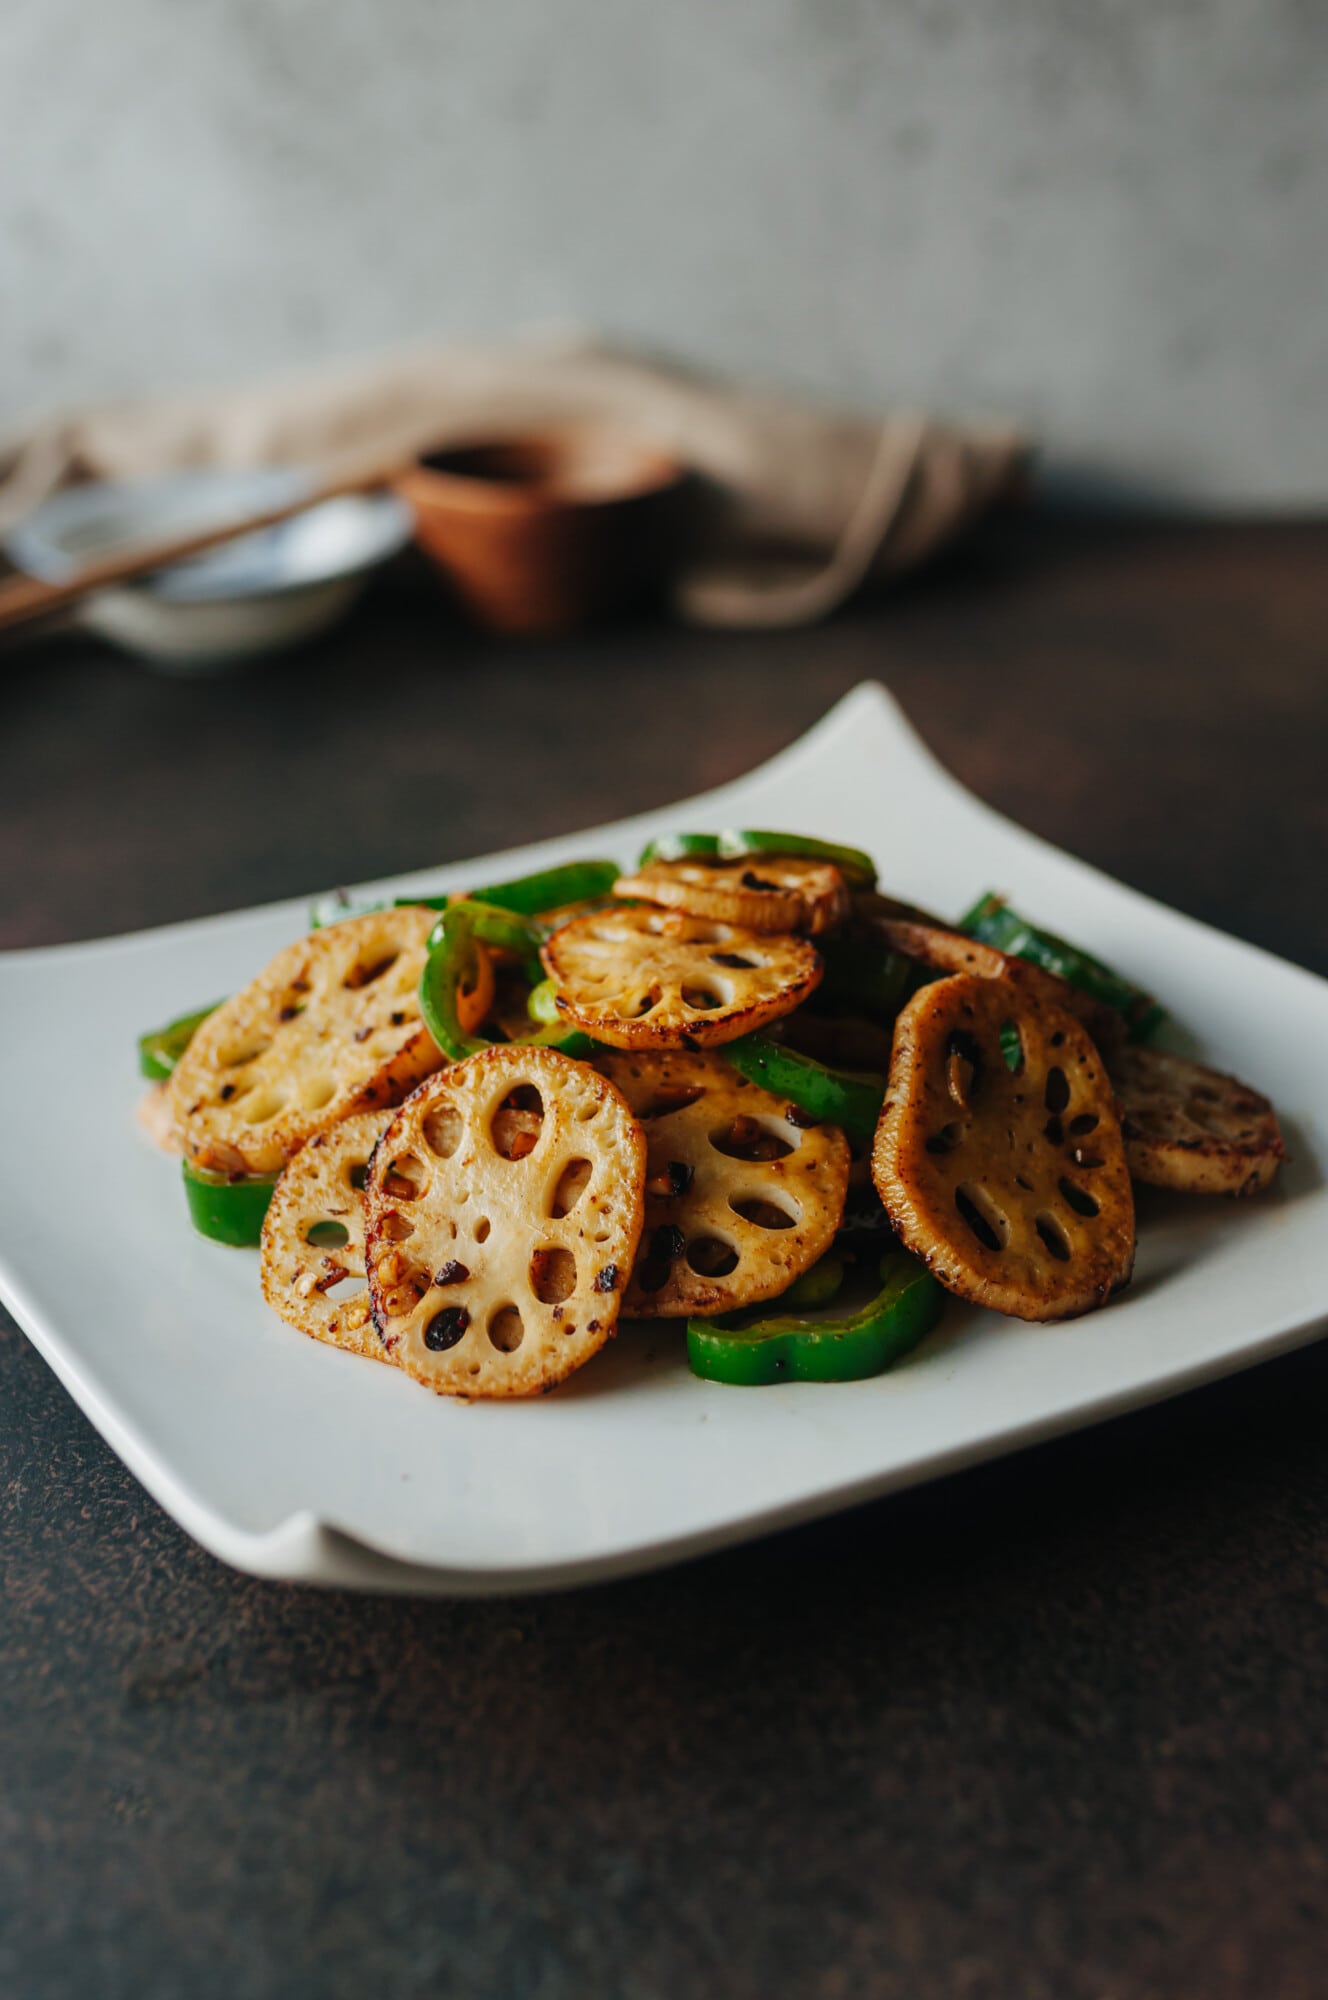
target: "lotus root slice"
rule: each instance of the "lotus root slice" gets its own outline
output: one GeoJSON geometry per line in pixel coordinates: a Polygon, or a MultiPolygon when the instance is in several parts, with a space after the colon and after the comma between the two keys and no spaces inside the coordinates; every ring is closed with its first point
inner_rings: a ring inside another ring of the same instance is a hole
{"type": "Polygon", "coordinates": [[[436,913],[415,905],[366,914],[327,926],[283,949],[260,975],[203,1021],[172,1075],[168,1097],[184,1149],[195,1165],[228,1173],[277,1173],[304,1141],[362,1110],[391,1107],[444,1059],[420,1019],[417,990],[436,913]]]}
{"type": "Polygon", "coordinates": [[[795,1106],[744,1079],[717,1054],[677,1052],[607,1052],[596,1060],[644,1126],[647,1148],[645,1219],[641,1243],[623,1307],[633,1317],[672,1317],[717,1313],[776,1297],[829,1248],[842,1217],[850,1167],[848,1144],[836,1126],[805,1124],[795,1106]]]}
{"type": "Polygon", "coordinates": [[[703,918],[736,924],[767,934],[790,932],[820,933],[842,921],[849,909],[848,891],[837,866],[804,858],[770,855],[719,863],[684,860],[654,862],[619,880],[613,893],[621,897],[640,898],[703,918]]]}
{"type": "Polygon", "coordinates": [[[1133,1265],[1135,1234],[1132,1194],[1113,1094],[1100,1055],[1081,1024],[1063,1009],[1010,981],[961,974],[933,982],[915,995],[899,1016],[887,1092],[873,1150],[873,1180],[899,1237],[949,1289],[972,1302],[1018,1318],[1041,1320],[1081,1313],[1105,1302],[1128,1281],[1133,1265]]]}
{"type": "Polygon", "coordinates": [[[281,1173],[264,1221],[260,1257],[260,1277],[266,1302],[287,1322],[313,1338],[371,1358],[385,1359],[385,1351],[372,1322],[365,1273],[365,1223],[364,1190],[370,1158],[386,1123],[386,1113],[361,1113],[308,1140],[281,1173]]]}
{"type": "Polygon", "coordinates": [[[1285,1153],[1277,1117],[1270,1100],[1237,1079],[1161,1050],[1130,1046],[1121,1050],[1111,1063],[1111,1074],[1120,1106],[1127,1164],[1134,1179],[1182,1192],[1251,1195],[1269,1186],[1285,1153]]]}
{"type": "Polygon", "coordinates": [[[646,1147],[641,1128],[612,1084],[593,1069],[552,1050],[498,1045],[427,1080],[397,1113],[376,1150],[367,1187],[369,1288],[375,1324],[394,1361],[439,1393],[478,1398],[527,1396],[553,1387],[592,1357],[613,1333],[641,1232],[646,1147]]]}
{"type": "Polygon", "coordinates": [[[642,905],[591,913],[558,929],[543,947],[543,964],[556,985],[556,1004],[563,1017],[606,1045],[622,1048],[698,1048],[722,1044],[794,1010],[819,983],[824,969],[819,954],[807,940],[790,935],[770,936],[745,928],[642,905]]]}
{"type": "Polygon", "coordinates": [[[941,972],[1010,981],[1032,996],[1061,1007],[1081,1021],[1099,1047],[1110,1053],[1124,1042],[1124,1027],[1118,1012],[1045,968],[928,920],[901,904],[896,916],[885,903],[885,913],[875,914],[870,921],[893,950],[941,972]]]}

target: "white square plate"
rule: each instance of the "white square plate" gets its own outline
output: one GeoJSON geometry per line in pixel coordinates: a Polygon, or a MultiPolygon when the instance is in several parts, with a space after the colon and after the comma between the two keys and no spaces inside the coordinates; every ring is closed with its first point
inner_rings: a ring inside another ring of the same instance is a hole
{"type": "Polygon", "coordinates": [[[528,1404],[461,1405],[432,1397],[398,1372],[303,1340],[264,1308],[253,1255],[213,1246],[189,1232],[174,1163],[155,1153],[135,1130],[134,1038],[144,1028],[242,984],[305,925],[305,905],[289,903],[112,940],[0,957],[0,1100],[5,1108],[0,1294],[92,1421],[164,1508],[219,1558],[260,1575],[317,1583],[457,1594],[551,1588],[631,1572],[830,1511],[1164,1396],[1313,1338],[1328,1317],[1328,1193],[1321,1174],[1328,1106],[1328,982],[1154,904],[1014,827],[965,792],[930,758],[883,689],[863,685],[770,765],[712,794],[632,821],[397,882],[393,888],[444,888],[594,851],[631,861],[649,832],[710,824],[786,825],[869,848],[892,892],[955,913],[987,886],[1005,889],[1028,915],[1078,938],[1164,998],[1210,1059],[1268,1090],[1284,1113],[1293,1160],[1275,1193],[1250,1204],[1150,1201],[1134,1285],[1110,1310],[1055,1327],[1013,1323],[950,1302],[940,1329],[896,1372],[866,1383],[739,1392],[691,1377],[676,1328],[634,1326],[557,1394],[528,1404]]]}

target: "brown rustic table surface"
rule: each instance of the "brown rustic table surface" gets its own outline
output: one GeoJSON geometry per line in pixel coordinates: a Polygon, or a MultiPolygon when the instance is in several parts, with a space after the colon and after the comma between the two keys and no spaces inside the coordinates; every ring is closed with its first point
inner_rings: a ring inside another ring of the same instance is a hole
{"type": "MultiPolygon", "coordinates": [[[[871,1996],[1077,1999],[1321,1995],[1328,1872],[1328,1349],[1311,1349],[1180,1401],[793,1534],[644,1579],[542,1600],[446,1604],[324,1595],[256,1582],[222,1568],[157,1510],[0,1313],[0,1991],[16,2000],[361,1996],[871,1996]]],[[[577,828],[730,778],[789,741],[858,679],[886,680],[945,763],[994,806],[1156,896],[1328,973],[1328,526],[1043,525],[1031,519],[819,633],[701,637],[654,624],[517,650],[454,629],[422,578],[387,578],[333,639],[244,680],[167,680],[73,637],[4,656],[0,946],[42,944],[188,917],[577,828]]]]}

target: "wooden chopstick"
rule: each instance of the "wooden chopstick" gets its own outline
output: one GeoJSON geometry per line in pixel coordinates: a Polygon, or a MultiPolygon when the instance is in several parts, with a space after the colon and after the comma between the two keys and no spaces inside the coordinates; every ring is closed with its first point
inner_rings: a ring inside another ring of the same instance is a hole
{"type": "Polygon", "coordinates": [[[273,526],[326,500],[387,485],[407,468],[398,458],[387,464],[378,459],[311,476],[307,488],[283,504],[182,535],[136,545],[84,564],[75,576],[61,583],[20,575],[0,586],[0,631],[58,612],[95,590],[127,581],[245,535],[273,526]]]}

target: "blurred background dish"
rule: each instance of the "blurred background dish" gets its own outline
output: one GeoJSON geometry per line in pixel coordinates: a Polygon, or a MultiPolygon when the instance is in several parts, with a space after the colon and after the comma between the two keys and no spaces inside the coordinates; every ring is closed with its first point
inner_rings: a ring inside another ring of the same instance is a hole
{"type": "MultiPolygon", "coordinates": [[[[78,607],[77,621],[120,646],[172,671],[216,668],[291,646],[327,628],[346,611],[374,571],[410,541],[410,511],[400,498],[385,492],[337,497],[135,582],[100,591],[78,607]]],[[[50,583],[65,582],[93,557],[281,506],[303,473],[281,469],[239,472],[207,470],[143,482],[100,482],[77,486],[57,495],[8,531],[4,551],[17,568],[50,583]]]]}
{"type": "Polygon", "coordinates": [[[395,481],[395,490],[412,508],[416,538],[473,617],[496,631],[531,634],[561,632],[640,600],[662,585],[683,552],[687,470],[677,459],[623,430],[567,424],[518,435],[468,440],[430,455],[395,481]]]}

